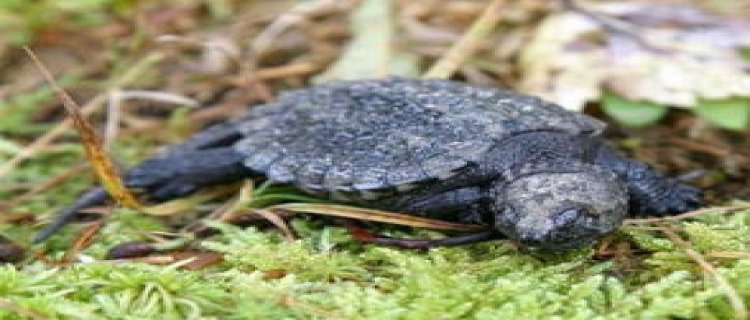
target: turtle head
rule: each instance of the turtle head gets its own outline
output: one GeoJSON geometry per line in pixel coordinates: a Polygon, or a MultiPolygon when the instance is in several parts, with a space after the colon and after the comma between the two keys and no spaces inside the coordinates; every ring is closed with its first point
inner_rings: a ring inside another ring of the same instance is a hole
{"type": "Polygon", "coordinates": [[[496,198],[493,210],[495,214],[495,228],[502,233],[527,247],[550,250],[563,250],[576,248],[592,242],[603,235],[611,232],[620,226],[628,210],[628,199],[625,187],[612,172],[593,166],[563,172],[540,172],[521,175],[507,182],[503,188],[497,188],[496,198]]]}

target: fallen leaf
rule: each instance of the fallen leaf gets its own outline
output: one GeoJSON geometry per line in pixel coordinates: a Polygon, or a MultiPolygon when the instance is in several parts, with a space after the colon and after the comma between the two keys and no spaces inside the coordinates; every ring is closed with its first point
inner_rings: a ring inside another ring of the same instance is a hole
{"type": "Polygon", "coordinates": [[[520,59],[523,76],[520,90],[542,96],[558,103],[571,110],[581,110],[586,102],[599,100],[607,90],[629,100],[649,102],[661,105],[684,107],[694,107],[704,100],[724,99],[734,97],[750,97],[750,76],[747,63],[739,49],[750,45],[750,23],[707,13],[687,5],[678,5],[628,2],[592,4],[585,9],[589,14],[567,11],[552,14],[544,20],[529,43],[522,52],[520,59]]]}
{"type": "Polygon", "coordinates": [[[643,126],[655,123],[665,115],[668,111],[666,107],[654,103],[628,100],[613,94],[606,94],[602,100],[602,105],[604,112],[613,117],[623,124],[630,126],[643,126]]]}
{"type": "Polygon", "coordinates": [[[180,261],[191,260],[186,263],[181,265],[184,269],[191,270],[199,270],[222,262],[223,260],[222,255],[214,252],[177,252],[170,254],[175,260],[180,261]]]}
{"type": "Polygon", "coordinates": [[[692,110],[697,114],[702,117],[719,126],[730,129],[740,130],[750,126],[750,99],[733,98],[735,99],[715,100],[710,100],[702,101],[692,110]]]}
{"type": "Polygon", "coordinates": [[[109,249],[104,259],[110,260],[117,259],[124,259],[142,257],[146,256],[157,251],[151,243],[139,241],[133,241],[119,244],[109,249]]]}
{"type": "Polygon", "coordinates": [[[0,264],[5,263],[12,263],[20,261],[24,257],[25,251],[22,247],[12,243],[0,243],[0,264]]]}

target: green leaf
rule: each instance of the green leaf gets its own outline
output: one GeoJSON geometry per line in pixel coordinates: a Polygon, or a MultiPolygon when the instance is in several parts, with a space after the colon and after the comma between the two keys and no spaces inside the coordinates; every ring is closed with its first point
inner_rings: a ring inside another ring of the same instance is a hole
{"type": "Polygon", "coordinates": [[[668,109],[665,107],[654,103],[639,101],[632,101],[616,95],[611,94],[607,94],[603,97],[602,104],[604,112],[614,118],[619,122],[629,126],[644,126],[656,123],[659,120],[667,113],[668,109]]]}
{"type": "Polygon", "coordinates": [[[718,126],[729,129],[740,130],[750,127],[750,99],[746,98],[732,98],[723,100],[709,100],[701,101],[693,110],[697,115],[710,121],[718,126]]]}
{"type": "Polygon", "coordinates": [[[0,137],[0,154],[7,154],[11,155],[20,152],[21,148],[21,147],[12,141],[4,139],[1,135],[0,137]]]}
{"type": "Polygon", "coordinates": [[[741,48],[740,51],[740,55],[741,53],[742,57],[748,60],[750,60],[750,48],[741,48]]]}

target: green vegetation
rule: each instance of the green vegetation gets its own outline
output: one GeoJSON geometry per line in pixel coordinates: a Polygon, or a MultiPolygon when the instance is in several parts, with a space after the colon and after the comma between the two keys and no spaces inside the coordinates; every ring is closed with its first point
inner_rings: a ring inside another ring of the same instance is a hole
{"type": "MultiPolygon", "coordinates": [[[[725,128],[735,130],[744,130],[750,127],[750,100],[746,98],[732,98],[734,99],[716,100],[705,100],[701,101],[694,107],[691,110],[694,114],[709,121],[713,124],[725,128]]],[[[636,127],[655,124],[667,114],[668,108],[659,104],[648,102],[631,101],[609,93],[602,98],[602,106],[604,111],[618,121],[623,124],[636,127]]]]}
{"type": "Polygon", "coordinates": [[[0,3],[0,32],[13,35],[9,40],[15,44],[24,44],[29,43],[35,32],[43,28],[51,27],[53,22],[59,26],[59,21],[66,21],[65,26],[72,28],[88,27],[102,24],[116,17],[118,13],[124,13],[127,9],[132,8],[135,1],[129,0],[88,0],[84,1],[74,0],[52,0],[36,1],[14,0],[5,0],[0,3]]]}
{"type": "MultiPolygon", "coordinates": [[[[750,209],[717,212],[679,221],[630,224],[598,245],[559,255],[523,251],[507,240],[458,247],[427,250],[405,250],[357,243],[346,230],[320,217],[300,215],[289,222],[300,238],[289,242],[275,228],[239,227],[217,222],[207,223],[220,232],[195,243],[189,250],[218,253],[222,261],[199,269],[186,268],[186,260],[164,265],[149,261],[107,261],[103,258],[112,247],[129,241],[152,241],[154,232],[173,232],[169,218],[156,218],[125,209],[116,209],[91,243],[73,257],[74,263],[57,265],[80,237],[82,225],[69,226],[46,243],[34,246],[28,242],[49,216],[95,182],[89,169],[9,209],[1,205],[80,163],[84,154],[71,129],[65,139],[50,145],[0,178],[0,246],[8,239],[27,248],[22,261],[0,265],[0,319],[478,319],[731,319],[739,316],[729,297],[738,298],[750,307],[750,209]],[[710,270],[700,266],[685,248],[662,232],[672,229],[728,282],[728,287],[717,282],[710,270]],[[28,214],[38,220],[5,222],[12,214],[28,214]]],[[[0,30],[13,45],[30,43],[34,35],[56,21],[69,30],[101,25],[136,8],[136,0],[52,1],[0,0],[0,30]]],[[[35,121],[38,106],[55,99],[49,88],[37,87],[4,97],[0,86],[0,165],[11,159],[28,142],[52,128],[57,120],[35,121]]],[[[629,101],[610,94],[602,99],[603,111],[629,125],[653,124],[667,112],[663,106],[629,101]]],[[[699,115],[727,128],[740,129],[747,126],[748,105],[746,98],[702,104],[693,109],[699,115]]],[[[124,74],[138,60],[121,48],[104,52],[111,56],[103,79],[83,79],[72,70],[58,80],[67,88],[88,85],[99,93],[114,77],[105,75],[113,69],[124,74]]],[[[124,136],[115,140],[110,153],[125,165],[132,165],[163,144],[149,133],[124,136]]],[[[310,201],[285,187],[257,188],[250,206],[264,206],[283,201],[310,201]]],[[[174,109],[160,139],[180,140],[191,127],[188,109],[174,109]]],[[[391,236],[422,238],[443,236],[437,232],[389,226],[374,226],[374,230],[391,236]]],[[[202,3],[212,17],[226,17],[230,1],[194,1],[178,3],[202,3]]],[[[132,87],[149,88],[156,76],[150,75],[132,87]]],[[[737,201],[731,205],[750,207],[748,202],[737,201]]],[[[299,85],[294,78],[281,86],[299,85]]],[[[154,75],[163,70],[148,65],[154,75]]]]}

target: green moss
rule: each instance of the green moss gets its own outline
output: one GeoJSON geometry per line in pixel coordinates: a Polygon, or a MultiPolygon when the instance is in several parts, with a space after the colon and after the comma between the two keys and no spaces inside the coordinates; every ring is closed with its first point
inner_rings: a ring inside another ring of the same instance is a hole
{"type": "Polygon", "coordinates": [[[746,227],[732,227],[714,226],[699,222],[691,222],[683,224],[685,232],[688,235],[692,245],[696,248],[704,252],[717,251],[743,251],[747,249],[748,243],[750,243],[750,230],[746,227]]]}
{"type": "Polygon", "coordinates": [[[13,44],[28,44],[33,37],[34,31],[48,26],[54,22],[65,21],[68,26],[87,27],[98,25],[110,20],[120,14],[124,13],[133,7],[134,2],[129,0],[88,0],[84,1],[74,0],[52,0],[36,1],[14,0],[5,0],[0,3],[0,30],[7,34],[13,34],[9,39],[13,44]]]}
{"type": "Polygon", "coordinates": [[[31,115],[38,105],[49,100],[53,97],[51,88],[44,88],[24,94],[11,96],[6,98],[0,99],[0,133],[25,134],[38,134],[43,132],[49,128],[49,124],[36,124],[31,121],[31,115]]]}
{"type": "MultiPolygon", "coordinates": [[[[496,241],[466,246],[425,250],[405,250],[358,244],[344,230],[316,217],[303,216],[290,221],[301,239],[289,242],[272,229],[242,228],[214,223],[219,233],[195,245],[221,254],[223,262],[197,271],[184,270],[177,265],[160,266],[131,262],[109,262],[101,260],[109,248],[123,242],[148,239],[147,232],[170,230],[164,220],[117,208],[91,246],[81,252],[84,261],[65,267],[44,264],[31,256],[16,265],[0,265],[0,300],[55,319],[299,319],[322,318],[345,319],[652,319],[675,318],[731,319],[735,314],[724,292],[676,245],[657,231],[626,229],[615,240],[628,242],[639,250],[636,256],[600,261],[590,247],[560,255],[521,252],[509,241],[496,241]],[[623,268],[619,259],[632,259],[631,267],[623,268]]],[[[712,258],[711,253],[732,253],[747,257],[750,240],[750,211],[710,215],[671,225],[697,250],[706,256],[743,299],[750,306],[750,258],[712,258]]],[[[93,1],[5,1],[0,4],[0,19],[15,16],[0,23],[0,30],[18,31],[15,41],[22,44],[47,23],[69,16],[76,24],[95,25],[130,7],[133,1],[101,0],[93,1]]],[[[0,179],[0,201],[12,199],[80,162],[84,155],[76,143],[56,144],[54,152],[44,151],[0,179]]],[[[53,97],[46,88],[0,101],[0,131],[4,136],[0,143],[43,132],[50,124],[34,124],[30,117],[37,106],[53,97]]],[[[29,212],[44,220],[93,183],[88,170],[13,208],[13,212],[29,212]]],[[[111,152],[126,165],[144,158],[156,145],[152,138],[132,136],[119,139],[111,152]]],[[[33,247],[53,259],[62,258],[82,227],[73,224],[47,242],[33,247]]],[[[306,201],[310,199],[281,186],[259,186],[253,206],[259,207],[283,201],[306,201]]],[[[0,235],[26,245],[41,223],[0,224],[0,235]]],[[[393,236],[423,238],[443,236],[436,232],[393,227],[376,227],[379,232],[393,236]]],[[[176,112],[170,127],[176,137],[186,130],[183,113],[176,112]]],[[[0,146],[0,162],[8,160],[17,148],[11,143],[0,146]]],[[[24,318],[0,306],[0,319],[20,319],[24,318]]],[[[219,13],[227,11],[211,0],[209,10],[219,13]]],[[[132,66],[127,60],[113,68],[119,70],[132,66]]]]}

